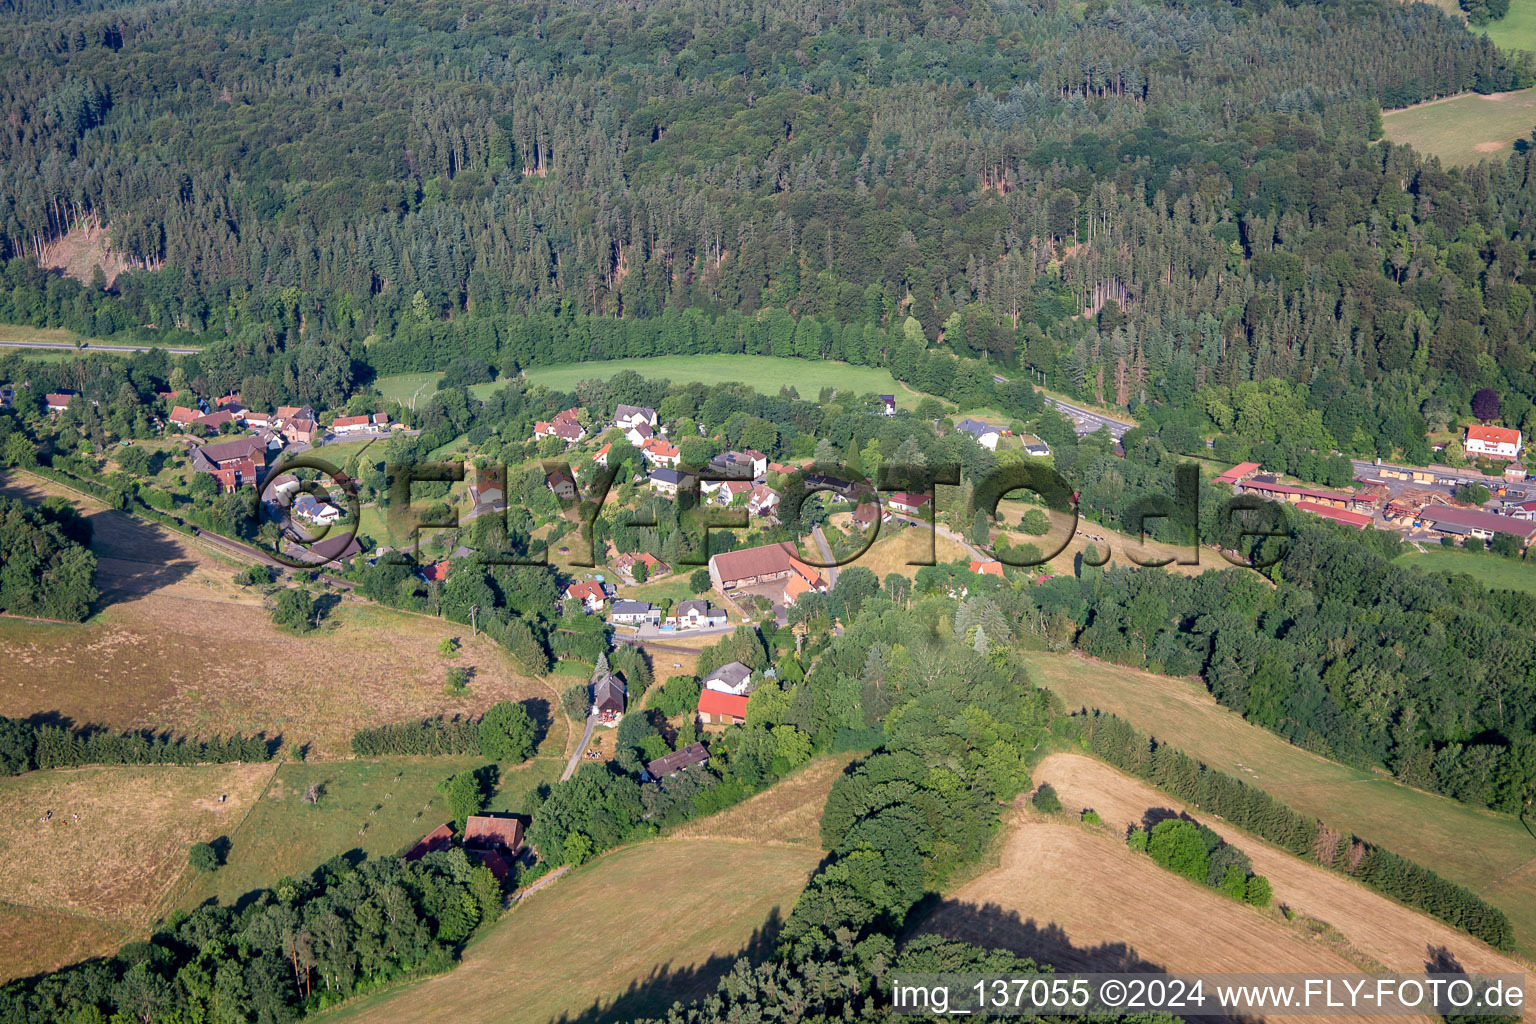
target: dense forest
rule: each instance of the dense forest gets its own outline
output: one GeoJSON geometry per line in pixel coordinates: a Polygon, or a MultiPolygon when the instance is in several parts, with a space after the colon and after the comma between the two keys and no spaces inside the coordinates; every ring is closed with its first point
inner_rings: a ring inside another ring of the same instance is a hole
{"type": "Polygon", "coordinates": [[[1527,154],[1457,172],[1388,144],[1372,145],[1380,110],[1466,90],[1495,91],[1532,83],[1529,57],[1504,54],[1435,7],[1382,0],[1304,4],[1194,0],[1154,4],[1022,2],[945,6],[894,2],[643,6],[517,2],[494,7],[413,0],[388,5],[23,3],[1,29],[0,320],[208,344],[198,368],[210,391],[243,387],[248,399],[340,402],[376,368],[437,368],[469,349],[506,375],[532,363],[660,352],[757,351],[894,363],[908,318],[932,355],[913,377],[924,391],[971,394],[949,379],[979,360],[1106,403],[1200,408],[1217,430],[1241,383],[1288,377],[1335,447],[1359,454],[1420,446],[1424,424],[1461,415],[1474,388],[1492,385],[1516,400],[1503,417],[1519,426],[1531,412],[1532,203],[1527,154]],[[39,269],[105,233],[111,274],[77,282],[39,269]]]}
{"type": "Polygon", "coordinates": [[[95,584],[96,558],[88,546],[92,527],[65,501],[53,498],[38,507],[21,500],[0,496],[0,610],[8,614],[75,621],[86,619],[98,594],[95,584]]]}

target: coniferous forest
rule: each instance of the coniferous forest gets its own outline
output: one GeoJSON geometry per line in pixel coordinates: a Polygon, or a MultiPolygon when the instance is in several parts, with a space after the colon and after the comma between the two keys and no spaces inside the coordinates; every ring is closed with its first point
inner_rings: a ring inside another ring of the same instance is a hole
{"type": "Polygon", "coordinates": [[[1486,384],[1505,390],[1505,419],[1520,425],[1532,407],[1529,153],[1455,172],[1375,139],[1381,110],[1466,90],[1501,91],[1533,83],[1529,55],[1503,53],[1433,7],[1382,0],[1296,4],[1253,2],[927,4],[886,2],[666,4],[463,3],[166,5],[8,1],[1,36],[0,320],[209,345],[199,364],[211,391],[243,387],[246,398],[338,402],[373,371],[440,369],[467,350],[507,374],[530,364],[667,352],[760,352],[885,365],[932,394],[986,399],[992,381],[968,360],[1021,370],[1076,396],[1129,407],[1160,401],[1200,409],[1227,430],[1243,381],[1290,378],[1334,446],[1360,454],[1419,449],[1424,428],[1486,384]],[[36,265],[103,229],[111,235],[112,287],[45,274],[36,265]],[[943,360],[899,352],[909,314],[943,360]]]}

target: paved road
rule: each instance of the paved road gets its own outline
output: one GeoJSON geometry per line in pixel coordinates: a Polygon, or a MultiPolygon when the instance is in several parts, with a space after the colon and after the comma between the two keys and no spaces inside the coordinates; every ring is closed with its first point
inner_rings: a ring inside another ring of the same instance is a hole
{"type": "Polygon", "coordinates": [[[701,627],[678,630],[662,631],[657,625],[643,624],[639,626],[636,633],[615,637],[617,642],[623,642],[627,638],[632,642],[649,644],[653,642],[700,636],[709,636],[733,632],[736,627],[729,623],[716,627],[701,627]]]}
{"type": "Polygon", "coordinates": [[[1382,470],[1395,470],[1408,473],[1417,472],[1432,472],[1438,480],[1454,480],[1459,483],[1498,484],[1504,482],[1502,476],[1486,476],[1475,469],[1458,469],[1444,466],[1414,467],[1401,466],[1385,463],[1377,464],[1371,461],[1352,459],[1352,465],[1357,475],[1378,476],[1382,470]]]}
{"type": "MultiPolygon", "coordinates": [[[[1118,442],[1135,424],[1101,414],[1042,394],[1041,398],[1045,404],[1054,408],[1072,418],[1080,433],[1091,433],[1106,425],[1112,435],[1118,442]]],[[[1006,383],[1009,379],[994,373],[993,378],[996,383],[1006,383]]]]}
{"type": "Polygon", "coordinates": [[[568,780],[576,771],[598,722],[598,717],[595,713],[589,715],[586,721],[585,729],[578,747],[569,759],[560,781],[568,780]]]}
{"type": "Polygon", "coordinates": [[[838,574],[837,567],[833,564],[835,560],[820,523],[813,526],[813,536],[817,544],[825,566],[823,570],[827,575],[827,584],[829,588],[835,586],[838,574]]]}
{"type": "MultiPolygon", "coordinates": [[[[84,343],[78,347],[82,353],[96,351],[128,353],[151,351],[153,347],[162,347],[167,353],[178,355],[195,354],[201,351],[201,348],[187,347],[144,346],[92,343],[84,343]]],[[[75,350],[77,346],[71,342],[48,343],[44,342],[30,342],[0,341],[0,347],[15,348],[29,348],[51,350],[75,350]]]]}

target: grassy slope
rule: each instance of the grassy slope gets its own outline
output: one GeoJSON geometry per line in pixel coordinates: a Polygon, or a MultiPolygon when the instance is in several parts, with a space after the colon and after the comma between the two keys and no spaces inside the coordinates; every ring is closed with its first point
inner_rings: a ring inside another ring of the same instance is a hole
{"type": "Polygon", "coordinates": [[[1409,551],[1395,559],[1397,563],[1433,572],[1470,574],[1487,586],[1497,589],[1510,589],[1536,593],[1536,566],[1490,554],[1440,548],[1432,548],[1425,552],[1409,551]]]}
{"type": "MultiPolygon", "coordinates": [[[[1395,143],[1411,145],[1420,152],[1439,156],[1444,163],[1454,165],[1474,163],[1486,159],[1502,159],[1510,153],[1516,140],[1529,137],[1536,122],[1536,88],[1493,96],[1470,94],[1383,114],[1383,125],[1386,137],[1395,143]]],[[[1536,23],[1536,11],[1530,17],[1536,23]]]]}
{"type": "Polygon", "coordinates": [[[1492,23],[1481,31],[1500,48],[1536,51],[1536,0],[1512,0],[1508,13],[1504,18],[1492,23]]]}
{"type": "Polygon", "coordinates": [[[1045,685],[1062,695],[1070,709],[1086,706],[1110,711],[1216,767],[1266,790],[1301,811],[1387,847],[1481,893],[1510,916],[1522,951],[1536,951],[1536,842],[1517,820],[1397,784],[1386,776],[1351,768],[1299,749],[1222,707],[1197,683],[1054,654],[1030,654],[1025,657],[1045,685]]]}
{"type": "Polygon", "coordinates": [[[622,370],[631,370],[649,378],[657,378],[678,382],[694,381],[709,384],[744,381],[761,393],[774,394],[784,385],[795,387],[803,398],[814,398],[824,386],[857,393],[895,394],[900,405],[911,407],[922,397],[905,389],[884,369],[833,362],[746,355],[695,355],[600,361],[529,369],[526,373],[530,382],[561,390],[571,390],[580,379],[606,378],[622,370]]]}
{"type": "Polygon", "coordinates": [[[535,1024],[584,1013],[589,1020],[623,1020],[664,1013],[672,1001],[707,994],[738,952],[758,942],[765,926],[785,917],[820,859],[819,818],[828,790],[851,758],[842,755],[816,759],[768,790],[721,814],[690,823],[669,837],[616,850],[572,872],[521,903],[466,950],[463,963],[449,974],[363,999],[324,1018],[329,1022],[451,1021],[455,1024],[535,1024]]]}

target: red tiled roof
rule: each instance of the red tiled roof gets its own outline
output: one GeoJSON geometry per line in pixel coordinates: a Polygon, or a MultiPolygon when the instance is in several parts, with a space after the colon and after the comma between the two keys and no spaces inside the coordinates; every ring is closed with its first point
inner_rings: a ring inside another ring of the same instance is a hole
{"type": "Polygon", "coordinates": [[[192,409],[180,406],[175,406],[172,411],[169,418],[173,423],[184,424],[190,423],[197,419],[199,414],[192,409]]]}
{"type": "Polygon", "coordinates": [[[420,859],[430,852],[449,849],[453,833],[451,825],[445,823],[429,833],[419,841],[404,855],[403,860],[412,862],[420,859]]]}
{"type": "Polygon", "coordinates": [[[908,507],[920,507],[928,503],[930,499],[928,495],[922,494],[913,494],[906,492],[898,492],[891,495],[888,500],[888,504],[897,504],[908,507]]]}
{"type": "Polygon", "coordinates": [[[371,421],[370,416],[366,415],[339,417],[334,420],[333,427],[356,426],[368,425],[371,421]]]}
{"type": "Polygon", "coordinates": [[[448,575],[449,563],[446,559],[431,564],[423,568],[420,574],[429,582],[443,582],[448,575]]]}
{"type": "Polygon", "coordinates": [[[1261,467],[1259,463],[1249,462],[1242,462],[1216,477],[1214,482],[1219,482],[1229,484],[1235,484],[1244,477],[1259,471],[1261,467]]]}
{"type": "Polygon", "coordinates": [[[486,815],[472,815],[467,819],[464,836],[465,846],[500,847],[514,854],[522,845],[523,825],[519,819],[486,815]]]}
{"type": "Polygon", "coordinates": [[[728,715],[744,719],[747,713],[748,697],[734,695],[706,688],[701,691],[698,706],[699,714],[728,715]]]}
{"type": "Polygon", "coordinates": [[[582,580],[570,584],[565,591],[568,597],[584,601],[591,600],[606,601],[606,593],[600,584],[589,580],[582,580]]]}
{"type": "Polygon", "coordinates": [[[1337,522],[1363,529],[1371,524],[1373,518],[1369,515],[1349,511],[1308,501],[1300,501],[1295,504],[1297,508],[1337,522]]]}
{"type": "Polygon", "coordinates": [[[1508,428],[1475,425],[1467,427],[1466,440],[1475,440],[1491,444],[1518,444],[1520,440],[1520,431],[1508,428]]]}
{"type": "Polygon", "coordinates": [[[970,565],[970,572],[978,574],[988,574],[1000,577],[1004,575],[1001,562],[997,560],[971,560],[970,565]]]}

